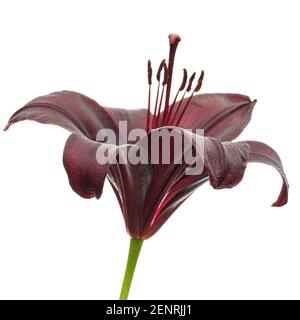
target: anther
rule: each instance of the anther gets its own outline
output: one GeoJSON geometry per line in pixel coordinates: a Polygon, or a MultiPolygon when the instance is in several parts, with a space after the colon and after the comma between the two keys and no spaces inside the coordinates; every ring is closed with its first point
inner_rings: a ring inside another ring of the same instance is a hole
{"type": "Polygon", "coordinates": [[[152,69],[151,62],[152,61],[148,60],[147,68],[148,76],[148,84],[151,85],[152,83],[152,69]]]}
{"type": "Polygon", "coordinates": [[[162,84],[163,86],[167,84],[168,78],[168,69],[166,64],[164,61],[163,65],[164,77],[162,84]]]}
{"type": "Polygon", "coordinates": [[[204,71],[202,71],[197,83],[197,85],[194,90],[194,92],[197,92],[201,89],[204,76],[204,71]]]}
{"type": "MultiPolygon", "coordinates": [[[[202,85],[203,80],[204,76],[204,71],[202,71],[197,83],[197,84],[192,93],[188,99],[177,121],[175,125],[178,126],[184,114],[188,107],[195,92],[199,91],[202,85]]],[[[189,80],[189,87],[188,85],[187,91],[190,91],[192,86],[193,81],[195,77],[195,73],[194,73],[189,80]]]]}
{"type": "MultiPolygon", "coordinates": [[[[157,82],[158,80],[157,89],[155,103],[154,112],[152,122],[152,129],[154,129],[156,124],[157,111],[159,95],[160,91],[160,78],[162,70],[164,69],[164,74],[165,72],[166,59],[163,59],[158,68],[158,70],[156,76],[157,82]]],[[[164,77],[165,79],[165,74],[164,77]]]]}
{"type": "Polygon", "coordinates": [[[162,68],[164,72],[164,78],[162,84],[163,87],[162,90],[159,105],[159,107],[155,116],[155,127],[158,127],[159,123],[160,116],[162,104],[163,99],[165,90],[165,87],[168,81],[168,70],[167,66],[165,62],[165,60],[163,60],[162,64],[162,68]]]}
{"type": "Polygon", "coordinates": [[[161,62],[159,67],[157,73],[156,77],[158,82],[160,81],[160,77],[162,69],[163,69],[165,64],[166,64],[165,61],[165,59],[163,59],[162,62],[161,62]]]}
{"type": "Polygon", "coordinates": [[[149,87],[148,92],[148,103],[147,118],[147,122],[146,131],[149,132],[150,130],[150,119],[151,111],[150,113],[151,103],[151,94],[152,76],[152,71],[151,62],[149,59],[147,64],[148,82],[149,87]]]}
{"type": "Polygon", "coordinates": [[[183,69],[183,79],[180,87],[178,91],[181,91],[185,88],[187,80],[187,75],[188,77],[187,70],[185,69],[183,69]]]}
{"type": "Polygon", "coordinates": [[[188,92],[190,91],[196,74],[195,71],[190,78],[189,81],[187,89],[187,93],[188,92]]]}

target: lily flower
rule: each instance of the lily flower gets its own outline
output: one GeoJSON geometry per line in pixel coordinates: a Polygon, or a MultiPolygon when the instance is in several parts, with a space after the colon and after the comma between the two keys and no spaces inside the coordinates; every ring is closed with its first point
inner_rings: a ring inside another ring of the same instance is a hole
{"type": "Polygon", "coordinates": [[[70,91],[56,92],[35,98],[13,114],[5,128],[6,131],[12,124],[24,120],[33,120],[41,123],[58,125],[72,132],[66,142],[63,155],[63,161],[72,189],[83,198],[101,198],[104,181],[108,178],[118,200],[131,241],[126,271],[120,298],[127,299],[136,263],[144,240],[154,235],[184,201],[200,186],[208,180],[214,189],[231,188],[238,184],[242,179],[248,162],[258,162],[273,166],[281,175],[283,183],[278,197],[273,206],[283,206],[288,201],[288,183],[279,157],[273,149],[264,143],[255,141],[232,142],[249,123],[256,100],[252,100],[247,96],[239,94],[197,94],[201,88],[204,75],[202,70],[197,80],[195,72],[188,76],[187,70],[183,69],[183,79],[171,101],[172,77],[176,50],[181,38],[172,33],[169,37],[169,51],[168,64],[164,59],[160,64],[156,77],[157,83],[153,101],[152,66],[148,60],[148,108],[136,109],[106,108],[85,95],[70,91]],[[124,161],[130,148],[138,154],[145,151],[152,153],[150,146],[143,147],[146,142],[151,144],[151,138],[161,133],[163,129],[165,133],[172,130],[174,137],[181,136],[190,143],[187,149],[179,155],[180,159],[188,151],[201,158],[203,166],[197,174],[188,175],[185,169],[192,168],[195,163],[176,162],[174,148],[172,143],[168,150],[172,160],[166,164],[161,161],[154,163],[150,160],[145,163],[132,163],[124,161]],[[116,163],[99,163],[99,147],[104,147],[118,157],[116,163]],[[99,141],[98,134],[101,129],[115,133],[118,141],[114,143],[99,141]],[[127,134],[137,129],[146,129],[146,137],[128,144],[127,134]],[[118,124],[126,120],[126,131],[120,132],[118,124]],[[196,149],[199,144],[203,146],[203,154],[196,149]],[[198,129],[204,129],[204,136],[197,133],[198,129]]]}

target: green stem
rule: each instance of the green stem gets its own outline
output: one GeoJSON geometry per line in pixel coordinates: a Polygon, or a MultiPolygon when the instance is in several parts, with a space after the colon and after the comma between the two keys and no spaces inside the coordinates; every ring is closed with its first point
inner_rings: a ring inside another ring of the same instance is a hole
{"type": "Polygon", "coordinates": [[[143,241],[143,239],[131,239],[130,242],[128,257],[125,274],[124,276],[123,283],[119,299],[122,300],[127,300],[130,289],[130,288],[134,273],[138,258],[142,247],[143,241]]]}

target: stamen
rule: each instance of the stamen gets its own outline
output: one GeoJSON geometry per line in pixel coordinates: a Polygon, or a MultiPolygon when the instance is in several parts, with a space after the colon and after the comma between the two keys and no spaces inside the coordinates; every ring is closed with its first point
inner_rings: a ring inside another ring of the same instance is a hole
{"type": "Polygon", "coordinates": [[[187,88],[187,92],[189,92],[190,91],[196,74],[195,71],[190,78],[189,81],[189,83],[187,88]]]}
{"type": "MultiPolygon", "coordinates": [[[[195,92],[198,92],[201,88],[204,76],[204,71],[202,71],[200,76],[197,82],[197,84],[185,105],[175,125],[176,126],[178,126],[184,114],[188,107],[193,96],[195,92]]],[[[191,77],[189,81],[189,85],[187,91],[190,91],[192,86],[192,83],[195,77],[195,72],[192,77],[191,77]],[[192,78],[193,76],[193,80],[192,78]]]]}
{"type": "Polygon", "coordinates": [[[156,77],[158,82],[159,80],[160,82],[160,77],[162,69],[163,69],[165,64],[166,64],[165,61],[165,59],[163,59],[162,62],[161,61],[156,77]]]}
{"type": "Polygon", "coordinates": [[[163,67],[165,63],[165,59],[163,59],[160,65],[157,73],[156,76],[157,82],[158,80],[157,91],[155,105],[154,113],[152,123],[152,129],[155,128],[155,124],[157,115],[157,110],[158,102],[160,91],[160,77],[163,67]]]}
{"type": "Polygon", "coordinates": [[[148,133],[152,129],[156,128],[160,125],[163,126],[167,124],[178,126],[190,103],[194,93],[199,91],[201,89],[204,76],[204,72],[202,71],[195,87],[182,109],[182,105],[185,99],[185,95],[191,91],[196,74],[195,71],[188,80],[187,70],[183,68],[183,78],[180,86],[174,98],[172,105],[169,104],[171,89],[173,71],[175,56],[178,44],[181,40],[180,36],[172,33],[169,37],[169,46],[170,44],[168,66],[166,63],[164,58],[160,64],[156,76],[158,83],[156,96],[154,113],[151,122],[151,97],[152,75],[152,70],[151,61],[148,59],[148,83],[149,87],[148,100],[147,126],[146,128],[148,133]],[[165,95],[165,104],[163,110],[163,119],[159,124],[162,111],[162,103],[165,95]],[[184,91],[178,105],[176,101],[180,92],[184,91]],[[164,71],[164,78],[161,84],[161,72],[164,71]],[[160,89],[162,84],[162,91],[160,89]]]}
{"type": "Polygon", "coordinates": [[[181,91],[185,88],[187,80],[187,75],[188,77],[187,70],[185,69],[183,69],[184,74],[183,75],[183,79],[180,87],[178,91],[181,91]]]}
{"type": "Polygon", "coordinates": [[[197,85],[194,90],[194,92],[197,92],[201,89],[203,80],[204,78],[204,71],[202,70],[201,74],[198,80],[197,85]]]}
{"type": "Polygon", "coordinates": [[[169,41],[170,47],[169,51],[168,68],[168,79],[166,91],[165,105],[163,117],[163,123],[165,122],[165,118],[168,113],[169,106],[169,102],[171,90],[172,78],[175,55],[178,44],[181,40],[180,36],[176,34],[170,34],[169,37],[169,41]]]}
{"type": "Polygon", "coordinates": [[[185,69],[183,69],[183,79],[181,84],[176,94],[172,104],[166,117],[166,121],[165,119],[166,124],[168,124],[173,112],[177,98],[180,92],[185,88],[187,80],[187,75],[188,77],[187,70],[185,69]]]}
{"type": "Polygon", "coordinates": [[[151,103],[151,94],[152,76],[152,71],[151,62],[152,61],[148,60],[147,68],[148,76],[148,83],[149,87],[148,96],[148,104],[147,121],[147,126],[146,131],[149,132],[150,130],[150,119],[151,111],[150,113],[151,103]]]}
{"type": "Polygon", "coordinates": [[[147,64],[148,80],[148,84],[151,85],[152,83],[152,69],[151,62],[149,59],[147,64]]]}
{"type": "Polygon", "coordinates": [[[163,60],[163,64],[162,65],[164,73],[164,78],[162,84],[163,87],[160,99],[159,107],[157,113],[157,115],[155,119],[155,128],[157,128],[159,124],[159,122],[161,110],[162,103],[164,95],[165,87],[167,83],[168,79],[168,70],[167,66],[165,62],[165,60],[163,60]]]}
{"type": "Polygon", "coordinates": [[[186,93],[190,91],[191,89],[192,84],[196,74],[195,75],[195,71],[190,78],[189,81],[188,86],[184,92],[178,105],[176,108],[174,115],[171,121],[170,120],[170,124],[174,124],[175,120],[180,109],[185,97],[186,93]]]}

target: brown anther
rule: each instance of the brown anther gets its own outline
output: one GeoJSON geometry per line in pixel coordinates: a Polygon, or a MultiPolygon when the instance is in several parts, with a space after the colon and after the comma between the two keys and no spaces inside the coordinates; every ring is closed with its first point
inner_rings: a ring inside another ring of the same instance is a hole
{"type": "Polygon", "coordinates": [[[148,84],[151,85],[152,83],[152,69],[151,62],[152,61],[148,60],[147,68],[148,74],[148,84]]]}
{"type": "Polygon", "coordinates": [[[162,62],[161,61],[156,77],[158,82],[159,80],[160,82],[160,77],[162,69],[163,69],[165,64],[166,64],[165,61],[165,59],[163,59],[162,62]]]}
{"type": "Polygon", "coordinates": [[[183,69],[183,78],[180,88],[179,87],[178,91],[181,91],[185,88],[187,80],[187,75],[188,77],[187,70],[185,69],[183,69]]]}
{"type": "Polygon", "coordinates": [[[163,86],[167,84],[168,78],[168,69],[166,63],[164,63],[163,66],[164,74],[164,78],[162,84],[163,86]]]}
{"type": "Polygon", "coordinates": [[[190,91],[195,77],[196,73],[194,72],[191,77],[190,77],[188,86],[186,91],[189,92],[190,91]]]}
{"type": "Polygon", "coordinates": [[[202,71],[197,83],[196,88],[195,86],[194,92],[197,92],[201,89],[204,76],[204,71],[202,71]]]}

